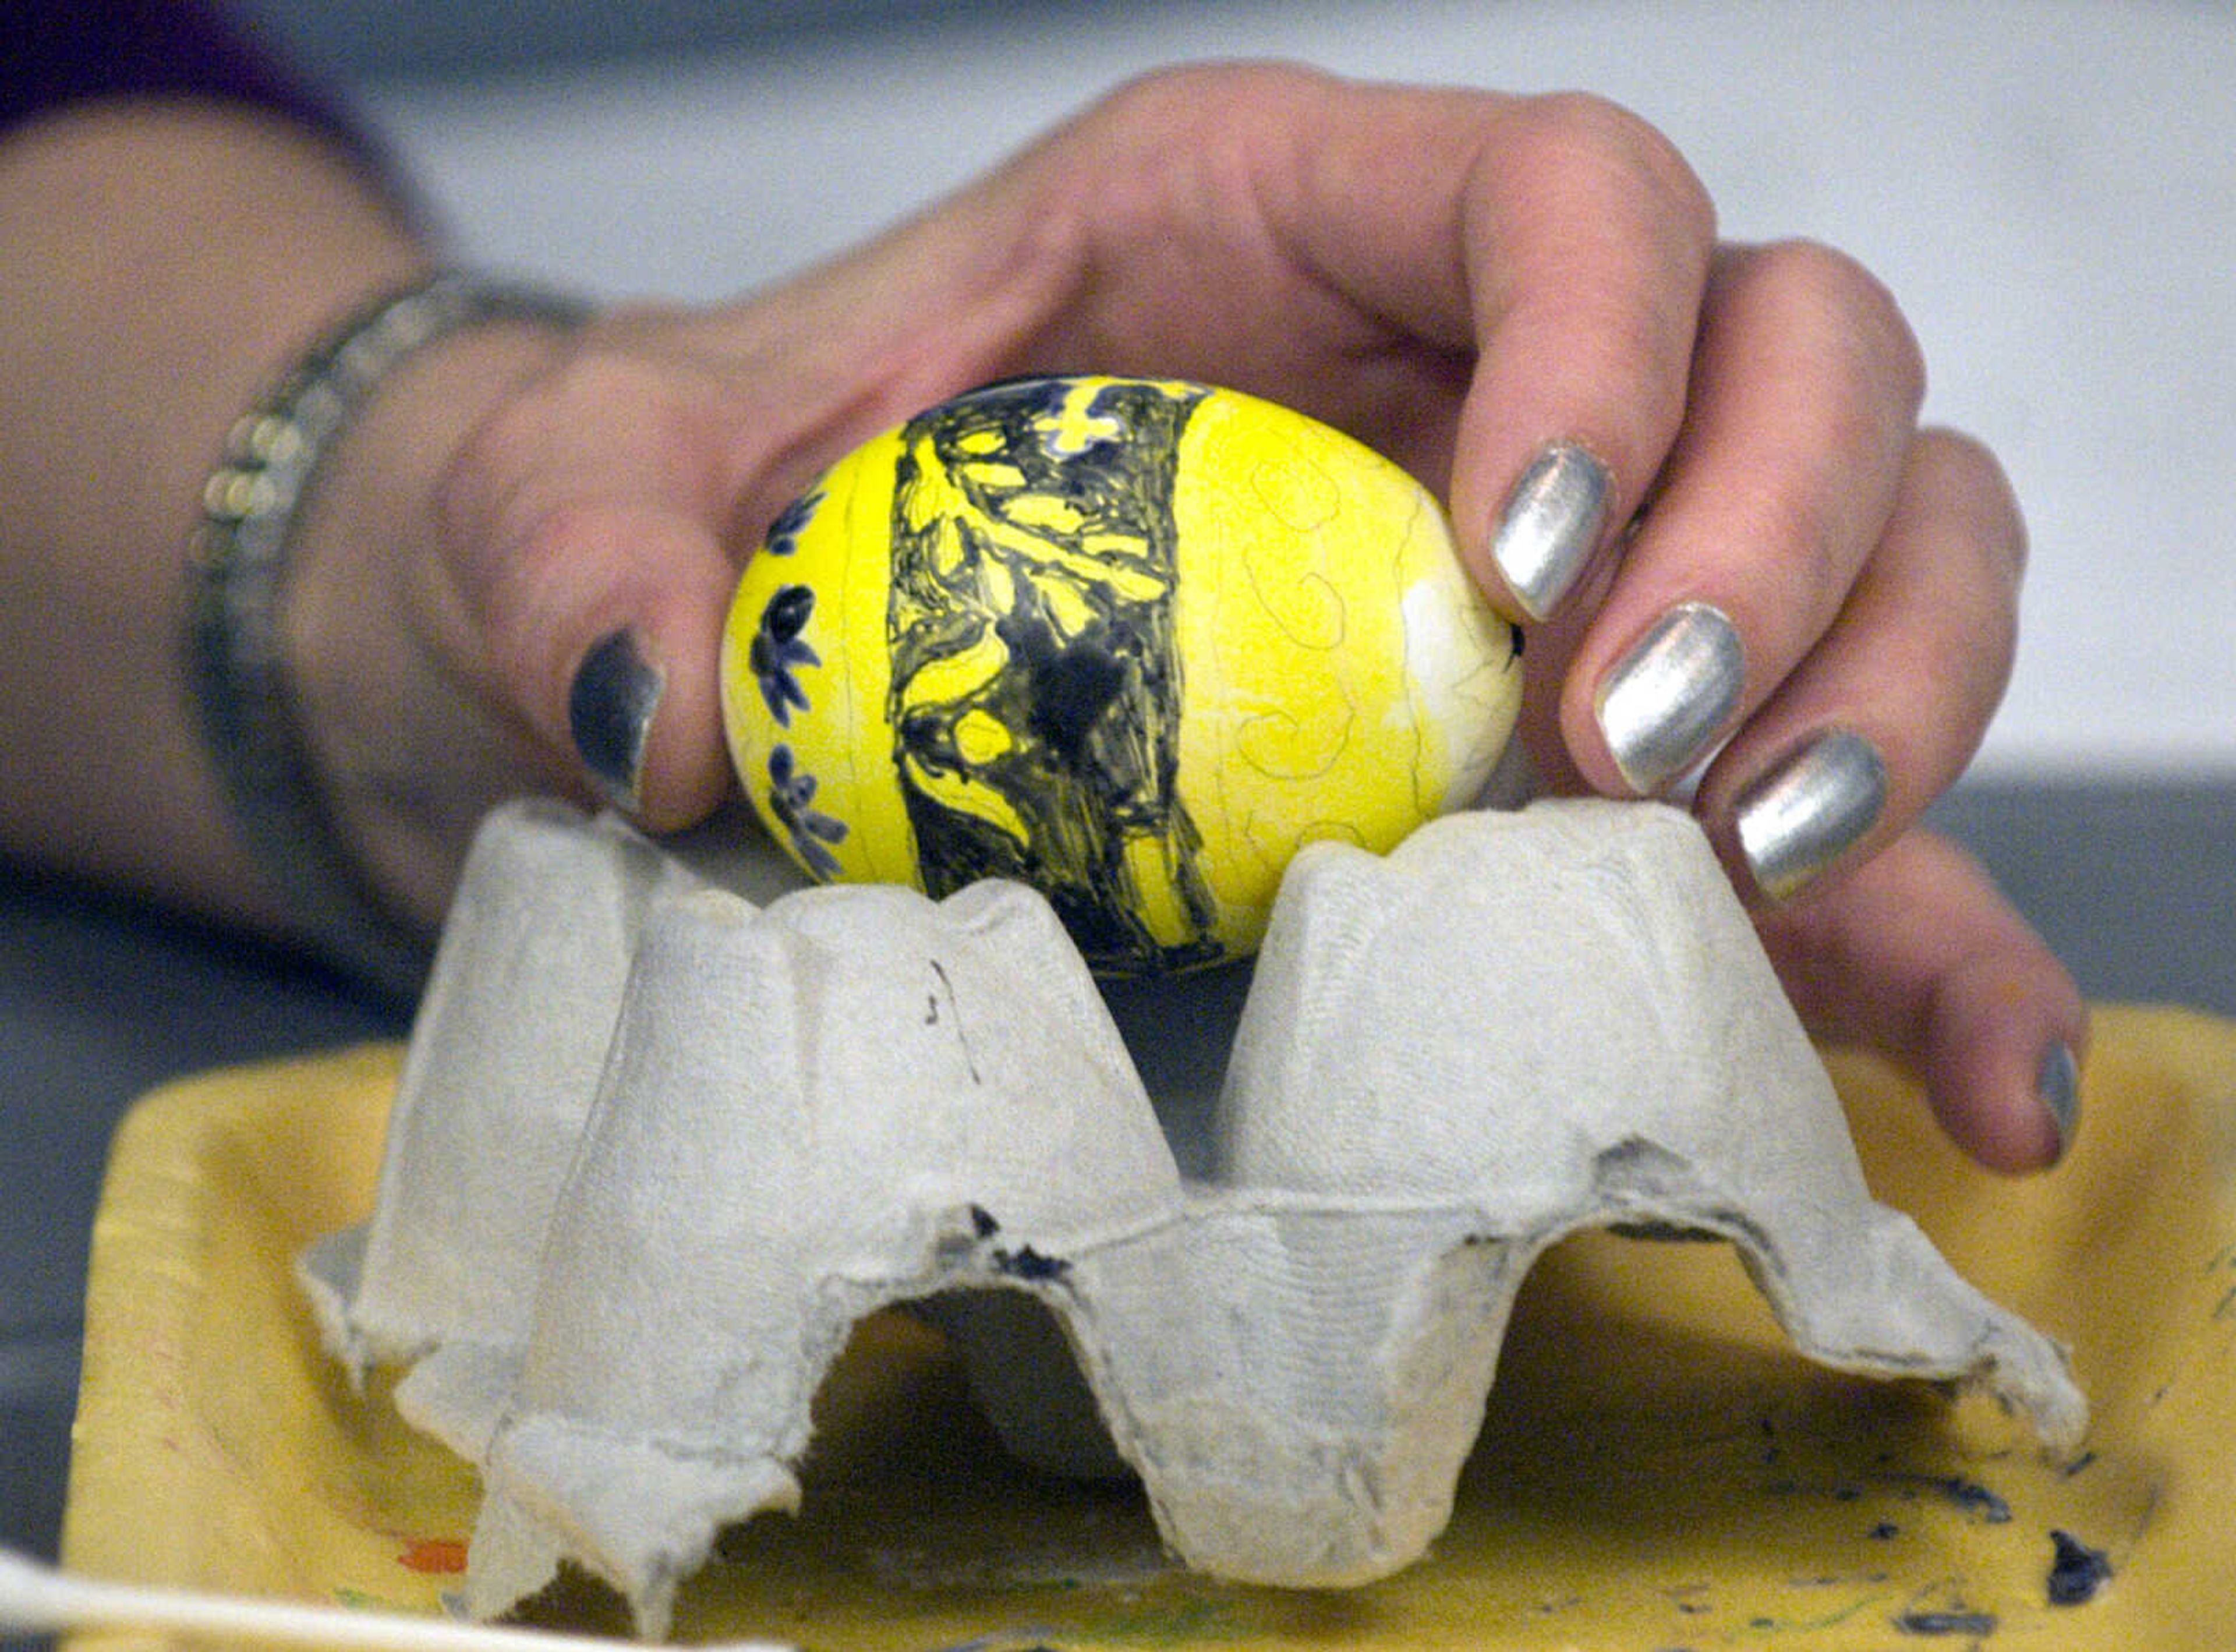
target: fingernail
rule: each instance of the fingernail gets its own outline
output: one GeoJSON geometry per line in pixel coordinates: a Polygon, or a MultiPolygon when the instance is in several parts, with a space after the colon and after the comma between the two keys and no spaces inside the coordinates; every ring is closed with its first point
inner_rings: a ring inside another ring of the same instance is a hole
{"type": "Polygon", "coordinates": [[[665,675],[645,659],[634,632],[621,629],[602,639],[587,652],[569,687],[569,714],[570,734],[584,763],[612,802],[633,809],[638,804],[644,752],[652,722],[664,688],[665,675]]]}
{"type": "Polygon", "coordinates": [[[1611,489],[1608,473],[1601,462],[1580,447],[1562,443],[1548,447],[1534,460],[1511,491],[1492,541],[1490,556],[1502,578],[1530,619],[1542,621],[1555,609],[1575,581],[1601,536],[1611,489]]]}
{"type": "Polygon", "coordinates": [[[1773,901],[1787,900],[1819,875],[1871,830],[1884,805],[1889,780],[1884,759],[1871,741],[1847,730],[1822,733],[1743,793],[1734,812],[1734,830],[1750,873],[1760,892],[1773,901]]]}
{"type": "Polygon", "coordinates": [[[2057,1128],[2061,1159],[2069,1149],[2077,1132],[2081,1103],[2079,1064],[2071,1047],[2062,1042],[2053,1043],[2044,1053],[2037,1075],[2036,1093],[2057,1128]]]}
{"type": "Polygon", "coordinates": [[[1744,680],[1744,654],[1739,635],[1726,615],[1709,603],[1693,602],[1672,609],[1634,645],[1604,680],[1595,701],[1600,729],[1625,780],[1641,794],[1651,794],[1692,767],[1707,750],[1738,703],[1744,680]]]}

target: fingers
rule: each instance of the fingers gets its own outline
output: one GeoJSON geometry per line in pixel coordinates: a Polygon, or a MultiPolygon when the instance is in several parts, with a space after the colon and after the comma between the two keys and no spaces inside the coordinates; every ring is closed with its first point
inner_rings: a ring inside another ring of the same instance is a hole
{"type": "MultiPolygon", "coordinates": [[[[1304,136],[1279,155],[1287,169],[1255,191],[1277,247],[1365,316],[1393,324],[1419,343],[1474,354],[1450,447],[1449,494],[1455,530],[1483,582],[1518,614],[1542,619],[1644,494],[1680,423],[1701,300],[1716,239],[1713,207],[1701,185],[1667,139],[1641,120],[1607,101],[1575,93],[1525,99],[1350,87],[1316,89],[1304,136]]],[[[1443,465],[1424,479],[1444,485],[1443,465]]]]}
{"type": "Polygon", "coordinates": [[[1783,901],[1896,839],[1964,767],[2000,698],[2011,663],[2026,537],[2015,500],[1992,457],[1964,438],[1913,426],[1924,383],[1917,350],[1897,310],[1874,280],[1843,256],[1805,243],[1725,251],[1707,293],[1685,414],[1647,517],[1544,634],[1554,646],[1535,648],[1540,715],[1558,752],[1551,771],[1571,783],[1615,795],[1665,793],[1721,748],[1700,778],[1696,805],[1751,899],[1783,901]]]}
{"type": "Polygon", "coordinates": [[[1790,895],[1861,831],[1894,836],[1976,742],[2007,668],[2016,518],[1996,478],[1989,507],[1957,529],[1934,521],[1951,488],[1921,487],[1910,524],[1890,530],[1909,479],[1924,372],[1906,324],[1883,288],[1849,259],[1807,243],[1716,250],[1711,206],[1668,143],[1634,116],[1588,96],[1515,99],[1358,86],[1283,72],[1220,70],[1145,82],[1081,127],[1100,153],[1123,155],[1128,188],[1095,194],[1077,341],[1142,365],[1190,367],[1210,337],[1227,366],[1293,382],[1256,385],[1301,401],[1319,378],[1379,385],[1411,413],[1395,418],[1373,390],[1334,411],[1387,451],[1446,484],[1458,539],[1486,588],[1532,625],[1527,720],[1540,768],[1556,782],[1622,795],[1664,792],[1738,731],[1714,805],[1733,810],[1736,790],[1858,702],[1886,649],[1840,643],[1789,688],[1828,639],[1916,636],[1958,670],[1920,681],[1817,754],[1808,818],[1765,836],[1793,791],[1752,796],[1749,842],[1761,892],[1790,895]],[[1436,370],[1471,345],[1476,355],[1458,401],[1436,370]],[[1871,734],[1897,715],[1917,715],[1917,734],[1871,734]],[[1259,310],[1221,307],[1243,290],[1259,310]]]}
{"type": "Polygon", "coordinates": [[[2062,1156],[2076,1123],[2078,1057],[2086,1040],[2086,1012],[2072,979],[1972,861],[1911,823],[1963,770],[2001,694],[2012,655],[2025,535],[2002,472],[1983,449],[1949,432],[1926,431],[1911,444],[1886,528],[1830,629],[1738,731],[1704,775],[1696,801],[1741,890],[1772,906],[1758,921],[1796,1000],[1823,1032],[1872,1042],[1917,1071],[1946,1134],[1985,1166],[2009,1172],[2045,1168],[2062,1156]]]}
{"type": "Polygon", "coordinates": [[[1950,1135],[1984,1163],[2011,1171],[2054,1162],[2069,1134],[2085,1014],[2071,979],[1974,865],[1910,825],[1966,764],[2001,694],[2011,661],[2025,533],[2008,487],[1990,457],[1963,438],[1916,430],[1924,376],[1915,339],[1884,289],[1849,259],[1805,242],[1709,251],[1712,223],[1688,176],[1625,117],[1585,100],[1522,104],[1493,126],[1459,213],[1480,356],[1458,425],[1450,490],[1455,523],[1486,584],[1528,620],[1541,764],[1553,778],[1615,795],[1665,792],[1722,750],[1701,776],[1696,803],[1820,1027],[1879,1043],[1919,1069],[1950,1135]]]}
{"type": "Polygon", "coordinates": [[[1926,431],[1911,444],[1886,526],[1830,629],[1757,708],[1704,775],[1695,806],[1713,831],[1744,891],[1772,901],[1792,899],[1897,839],[1964,769],[2003,691],[2016,646],[2018,589],[2025,554],[2024,528],[2000,469],[1983,448],[1947,431],[1926,431]]]}
{"type": "Polygon", "coordinates": [[[1920,1075],[1942,1128],[1958,1146],[1987,1167],[2009,1173],[2045,1168],[2062,1156],[2078,1125],[2078,1064],[2088,1036],[2085,1006],[2069,975],[1973,861],[1943,839],[1913,830],[1818,900],[1776,912],[1761,922],[1763,938],[1804,1017],[1824,1037],[1869,1042],[1904,1060],[1920,1075]]]}
{"type": "Polygon", "coordinates": [[[450,651],[490,701],[516,708],[535,742],[582,779],[582,788],[629,809],[655,831],[690,823],[714,808],[730,781],[720,728],[717,659],[722,620],[733,590],[739,558],[724,536],[735,491],[726,467],[737,415],[721,380],[669,363],[590,346],[507,402],[466,444],[447,473],[437,504],[455,631],[450,651]]]}
{"type": "Polygon", "coordinates": [[[1900,484],[1924,382],[1917,352],[1897,311],[1874,280],[1841,255],[1805,243],[1725,251],[1707,295],[1684,424],[1665,461],[1649,517],[1629,540],[1570,665],[1559,712],[1563,744],[1587,784],[1605,793],[1656,793],[1685,773],[1780,682],[1833,623],[1874,550],[1900,484]]]}
{"type": "Polygon", "coordinates": [[[1161,72],[1125,88],[1016,168],[1020,208],[1074,278],[1038,341],[1046,361],[1210,378],[1287,403],[1351,431],[1449,497],[1462,540],[1487,583],[1501,589],[1487,547],[1504,497],[1536,454],[1556,443],[1594,455],[1610,479],[1600,525],[1610,530],[1637,501],[1678,425],[1698,305],[1713,243],[1713,211],[1699,183],[1665,138],[1616,106],[1580,95],[1523,99],[1481,92],[1358,84],[1291,68],[1221,66],[1161,72]]]}
{"type": "Polygon", "coordinates": [[[1485,585],[1526,620],[1542,621],[1560,609],[1657,475],[1685,415],[1699,320],[1714,241],[1713,211],[1696,180],[1657,132],[1611,105],[1574,95],[1520,103],[1491,126],[1461,207],[1462,247],[1472,273],[1470,299],[1480,354],[1458,429],[1451,503],[1456,530],[1485,585]]]}

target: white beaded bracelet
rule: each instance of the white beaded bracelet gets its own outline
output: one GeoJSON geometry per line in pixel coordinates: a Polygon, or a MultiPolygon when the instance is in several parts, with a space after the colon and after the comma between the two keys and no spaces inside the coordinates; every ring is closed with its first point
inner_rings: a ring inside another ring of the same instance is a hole
{"type": "Polygon", "coordinates": [[[589,313],[581,301],[538,289],[444,269],[391,291],[358,310],[306,352],[272,393],[232,427],[220,464],[206,483],[188,567],[187,677],[201,728],[243,835],[286,898],[302,937],[324,959],[384,991],[401,997],[417,993],[430,958],[429,940],[395,914],[372,887],[339,833],[302,735],[283,645],[281,611],[293,524],[327,449],[383,379],[418,349],[466,327],[503,320],[577,326],[589,313]]]}

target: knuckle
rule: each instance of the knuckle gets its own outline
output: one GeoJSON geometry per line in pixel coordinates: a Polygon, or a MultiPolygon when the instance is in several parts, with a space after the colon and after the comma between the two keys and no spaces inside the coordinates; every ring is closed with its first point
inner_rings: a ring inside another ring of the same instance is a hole
{"type": "Polygon", "coordinates": [[[583,459],[609,453],[621,443],[650,455],[693,453],[692,412],[677,393],[672,373],[658,360],[628,348],[626,339],[589,337],[565,358],[503,398],[470,430],[438,477],[434,495],[438,530],[453,552],[469,556],[498,547],[516,547],[537,535],[543,518],[562,507],[577,489],[583,459]]]}
{"type": "Polygon", "coordinates": [[[561,577],[587,527],[580,506],[560,506],[543,514],[530,531],[475,558],[472,574],[462,582],[486,645],[504,675],[516,681],[532,681],[542,666],[541,649],[552,630],[561,577]]]}
{"type": "Polygon", "coordinates": [[[569,467],[564,463],[575,419],[605,393],[611,376],[586,352],[510,393],[470,429],[438,477],[432,498],[437,536],[462,599],[486,633],[510,635],[518,615],[536,606],[530,594],[541,580],[534,570],[556,555],[570,536],[569,467]]]}
{"type": "Polygon", "coordinates": [[[1968,534],[1990,568],[2014,592],[2024,576],[2029,555],[2029,532],[2015,490],[1999,458],[1985,443],[1964,431],[1936,426],[1920,431],[1914,459],[1933,498],[1952,501],[1968,534]]]}
{"type": "Polygon", "coordinates": [[[1162,127],[1194,101],[1194,89],[1212,89],[1202,85],[1210,72],[1197,65],[1157,68],[1123,82],[1102,95],[1082,115],[1078,126],[1095,134],[1098,142],[1107,142],[1106,132],[1130,136],[1162,127]]]}
{"type": "Polygon", "coordinates": [[[1824,491],[1797,477],[1759,501],[1753,526],[1759,543],[1773,551],[1769,565],[1786,593],[1780,606],[1812,633],[1829,624],[1854,581],[1854,561],[1844,538],[1845,522],[1824,491]]]}
{"type": "Polygon", "coordinates": [[[1817,347],[1856,379],[1882,386],[1913,416],[1925,393],[1926,369],[1923,351],[1900,306],[1886,286],[1854,256],[1824,242],[1805,238],[1776,241],[1749,249],[1740,264],[1741,280],[1755,300],[1805,325],[1817,347]]]}
{"type": "Polygon", "coordinates": [[[1506,163],[1535,168],[1546,176],[1582,180],[1610,195],[1638,200],[1642,194],[1652,212],[1703,247],[1714,240],[1716,214],[1709,193],[1674,142],[1655,126],[1625,107],[1595,93],[1565,91],[1540,95],[1518,101],[1503,117],[1507,144],[1513,148],[1506,163]]]}
{"type": "Polygon", "coordinates": [[[449,538],[460,544],[514,537],[524,525],[517,518],[522,502],[533,495],[561,434],[568,429],[576,410],[595,396],[598,372],[587,346],[502,398],[470,430],[439,479],[437,493],[437,517],[449,538]]]}
{"type": "Polygon", "coordinates": [[[1041,149],[1040,195],[1030,215],[1037,239],[1052,249],[1056,263],[1086,265],[1099,271],[1167,235],[1176,202],[1231,188],[1232,174],[1247,174],[1249,149],[1276,123],[1258,122],[1297,73],[1275,66],[1183,64],[1148,70],[1107,93],[1041,149]]]}
{"type": "Polygon", "coordinates": [[[447,540],[456,543],[492,536],[503,502],[529,464],[543,419],[540,397],[523,392],[503,399],[470,428],[437,478],[434,501],[438,522],[447,540]]]}
{"type": "MultiPolygon", "coordinates": [[[[1092,147],[1107,154],[1114,149],[1139,164],[1154,167],[1184,160],[1202,148],[1248,141],[1262,134],[1267,115],[1278,115],[1296,102],[1324,96],[1335,82],[1323,73],[1286,63],[1187,63],[1152,69],[1119,85],[1099,100],[1080,122],[1092,147]]],[[[1098,174],[1106,183],[1120,174],[1117,168],[1102,168],[1098,174]]]]}

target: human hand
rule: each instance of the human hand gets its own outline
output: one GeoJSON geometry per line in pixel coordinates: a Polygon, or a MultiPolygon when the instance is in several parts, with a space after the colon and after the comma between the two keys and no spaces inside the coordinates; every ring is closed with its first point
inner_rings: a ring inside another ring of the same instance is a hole
{"type": "Polygon", "coordinates": [[[1814,245],[1719,246],[1710,201],[1665,140],[1597,101],[1360,87],[1286,69],[1223,68],[1161,75],[1120,92],[942,207],[766,296],[708,313],[616,312],[562,351],[510,368],[501,395],[436,471],[423,532],[404,534],[384,584],[403,637],[345,634],[336,602],[345,558],[307,558],[304,651],[312,683],[367,680],[333,662],[411,650],[427,690],[380,711],[331,690],[311,715],[342,806],[378,865],[453,866],[478,806],[523,783],[604,791],[661,829],[700,819],[729,791],[715,662],[738,566],[773,517],[841,452],[927,404],[1005,374],[1082,370],[1182,376],[1231,385],[1312,412],[1391,456],[1447,498],[1463,550],[1495,600],[1529,621],[1524,739],[1549,785],[1621,795],[1667,791],[1711,754],[1693,798],[1802,1010],[1821,1031],[1878,1043],[1921,1070],[1949,1135],[1984,1163],[2015,1170],[2054,1161],[2062,1131],[2049,1108],[2086,1029],[2071,980],[1976,869],[1915,824],[1966,763],[2003,689],[2013,645],[2024,530],[1994,460],[1970,440],[1916,425],[1924,376],[1893,301],[1851,261],[1814,245]]]}

